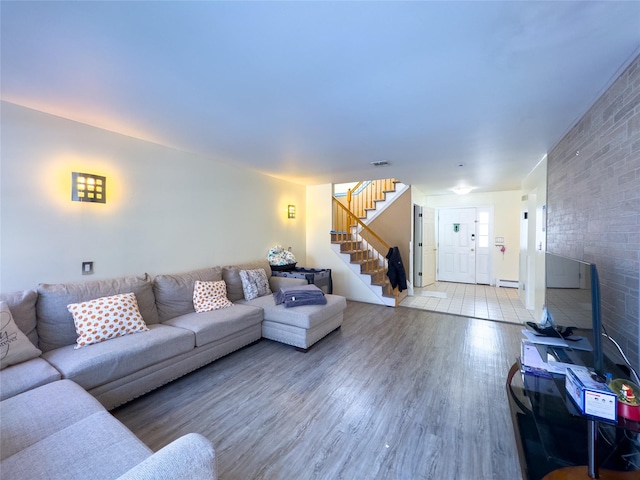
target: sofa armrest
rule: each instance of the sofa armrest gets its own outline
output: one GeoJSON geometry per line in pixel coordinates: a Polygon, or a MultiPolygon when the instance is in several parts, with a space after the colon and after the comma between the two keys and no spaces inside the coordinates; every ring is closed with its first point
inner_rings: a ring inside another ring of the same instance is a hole
{"type": "Polygon", "coordinates": [[[308,284],[307,280],[302,278],[283,277],[275,276],[270,276],[269,281],[270,287],[273,292],[276,292],[283,288],[299,286],[308,284]]]}
{"type": "Polygon", "coordinates": [[[209,440],[197,433],[190,433],[179,438],[152,455],[120,477],[119,480],[215,480],[217,476],[217,468],[214,448],[209,440]]]}

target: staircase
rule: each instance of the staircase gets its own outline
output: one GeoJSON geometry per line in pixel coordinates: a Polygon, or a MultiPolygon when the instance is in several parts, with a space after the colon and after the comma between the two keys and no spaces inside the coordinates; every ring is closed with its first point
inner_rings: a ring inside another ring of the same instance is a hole
{"type": "Polygon", "coordinates": [[[410,187],[395,179],[384,179],[382,180],[360,182],[351,189],[347,196],[347,208],[352,212],[367,225],[385,210],[399,196],[410,187]]]}
{"type": "Polygon", "coordinates": [[[392,288],[387,276],[387,261],[385,257],[390,247],[378,234],[369,228],[368,224],[402,193],[409,187],[394,179],[387,179],[359,183],[348,192],[345,203],[333,198],[333,228],[331,232],[331,240],[332,248],[343,260],[349,267],[351,271],[361,279],[384,305],[397,306],[399,299],[398,293],[392,288]]]}

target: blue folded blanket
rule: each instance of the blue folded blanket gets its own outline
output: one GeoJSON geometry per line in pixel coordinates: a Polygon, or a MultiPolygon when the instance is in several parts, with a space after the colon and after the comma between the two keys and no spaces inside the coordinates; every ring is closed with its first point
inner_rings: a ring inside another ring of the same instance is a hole
{"type": "Polygon", "coordinates": [[[305,305],[322,305],[327,303],[327,301],[322,290],[315,285],[309,284],[310,285],[283,288],[279,291],[273,293],[274,299],[276,305],[283,304],[287,308],[305,305]]]}

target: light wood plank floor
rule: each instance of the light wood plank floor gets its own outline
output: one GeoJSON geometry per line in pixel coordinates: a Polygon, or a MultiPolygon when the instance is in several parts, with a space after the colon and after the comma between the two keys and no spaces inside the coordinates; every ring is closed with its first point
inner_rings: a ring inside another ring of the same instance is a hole
{"type": "Polygon", "coordinates": [[[384,479],[413,480],[522,479],[504,385],[508,369],[519,353],[520,326],[401,307],[393,308],[349,301],[342,329],[330,334],[305,354],[267,339],[234,353],[127,404],[112,413],[155,451],[187,432],[199,432],[211,440],[216,448],[220,480],[384,479]]]}

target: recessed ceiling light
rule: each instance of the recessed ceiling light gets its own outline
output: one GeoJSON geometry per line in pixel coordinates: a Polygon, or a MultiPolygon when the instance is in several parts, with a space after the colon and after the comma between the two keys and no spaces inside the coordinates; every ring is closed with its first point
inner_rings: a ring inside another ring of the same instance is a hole
{"type": "Polygon", "coordinates": [[[378,167],[385,166],[389,166],[390,164],[390,162],[386,161],[373,161],[375,162],[370,162],[371,165],[378,167]]]}
{"type": "Polygon", "coordinates": [[[472,187],[460,186],[452,189],[454,193],[458,194],[459,195],[464,195],[470,193],[470,191],[474,188],[472,187]]]}

